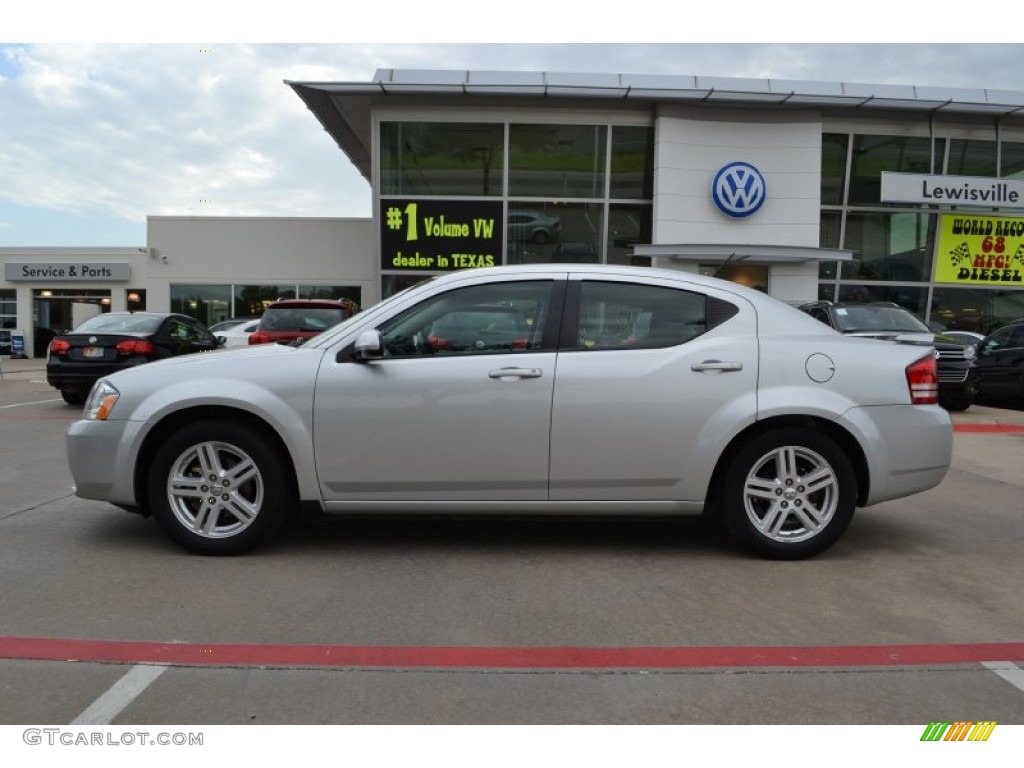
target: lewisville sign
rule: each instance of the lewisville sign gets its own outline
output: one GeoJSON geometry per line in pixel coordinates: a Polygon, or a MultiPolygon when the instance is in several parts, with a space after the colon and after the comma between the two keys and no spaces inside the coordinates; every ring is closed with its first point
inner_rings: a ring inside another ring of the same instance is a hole
{"type": "Polygon", "coordinates": [[[1024,209],[1024,180],[986,177],[951,176],[882,172],[880,201],[953,206],[970,206],[1009,209],[1024,209]]]}

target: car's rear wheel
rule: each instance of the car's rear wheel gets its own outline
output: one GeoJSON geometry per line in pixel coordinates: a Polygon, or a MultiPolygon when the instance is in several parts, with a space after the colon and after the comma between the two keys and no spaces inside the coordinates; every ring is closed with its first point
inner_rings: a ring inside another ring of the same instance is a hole
{"type": "Polygon", "coordinates": [[[213,420],[185,426],[166,439],[154,457],[148,479],[148,497],[151,510],[161,529],[180,546],[194,553],[208,555],[234,555],[243,553],[267,539],[285,519],[291,496],[289,478],[283,468],[285,460],[258,431],[247,425],[226,420],[213,420]]]}
{"type": "Polygon", "coordinates": [[[67,404],[72,405],[83,405],[87,398],[87,393],[85,392],[70,390],[66,389],[62,389],[61,392],[62,397],[67,404]]]}
{"type": "Polygon", "coordinates": [[[531,239],[533,243],[540,244],[545,244],[549,242],[550,238],[549,234],[544,230],[536,230],[533,234],[531,239]]]}
{"type": "Polygon", "coordinates": [[[853,517],[856,501],[856,477],[851,463],[842,449],[828,436],[807,428],[787,428],[773,431],[755,437],[738,450],[723,475],[717,493],[718,506],[727,528],[739,543],[759,554],[774,559],[799,559],[817,555],[832,546],[843,534],[853,517]]]}

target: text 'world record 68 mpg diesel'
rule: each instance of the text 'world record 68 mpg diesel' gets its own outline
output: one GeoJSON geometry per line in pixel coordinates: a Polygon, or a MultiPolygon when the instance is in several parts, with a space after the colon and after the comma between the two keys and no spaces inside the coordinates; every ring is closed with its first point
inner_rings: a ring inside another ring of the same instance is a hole
{"type": "Polygon", "coordinates": [[[468,270],[428,280],[336,325],[298,347],[273,344],[153,363],[105,377],[92,388],[83,417],[68,428],[68,456],[77,494],[152,516],[168,536],[190,552],[237,555],[272,537],[291,509],[326,517],[354,514],[709,515],[722,522],[739,544],[767,558],[792,559],[817,555],[839,540],[858,508],[924,491],[940,483],[949,468],[953,443],[950,416],[940,407],[933,349],[845,337],[785,303],[733,283],[686,273],[646,268],[553,264],[468,270]]]}

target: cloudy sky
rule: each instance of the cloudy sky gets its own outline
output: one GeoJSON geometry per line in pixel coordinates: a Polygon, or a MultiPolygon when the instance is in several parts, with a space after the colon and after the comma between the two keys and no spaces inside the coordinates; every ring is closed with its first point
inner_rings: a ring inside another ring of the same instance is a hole
{"type": "Polygon", "coordinates": [[[670,0],[633,0],[625,4],[600,6],[519,0],[514,20],[505,5],[457,1],[375,4],[373,9],[403,10],[384,24],[380,18],[342,16],[343,4],[291,0],[277,17],[239,27],[236,15],[202,16],[203,3],[184,0],[135,30],[107,23],[110,18],[135,18],[142,6],[131,2],[47,3],[0,28],[0,246],[144,246],[146,215],[370,216],[370,189],[284,80],[368,81],[379,68],[526,70],[742,77],[1024,90],[1024,45],[996,43],[856,42],[875,38],[876,28],[901,29],[890,9],[882,26],[874,16],[864,30],[832,22],[831,44],[802,41],[778,27],[782,3],[771,4],[773,19],[761,17],[764,4],[729,3],[730,18],[687,17],[688,24],[651,24],[670,0]],[[602,23],[580,28],[581,10],[610,14],[602,23]]]}

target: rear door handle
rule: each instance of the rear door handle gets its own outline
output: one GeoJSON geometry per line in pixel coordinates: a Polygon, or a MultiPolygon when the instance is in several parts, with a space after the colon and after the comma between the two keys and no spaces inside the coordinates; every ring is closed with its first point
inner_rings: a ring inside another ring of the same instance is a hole
{"type": "Polygon", "coordinates": [[[511,379],[540,378],[542,375],[542,370],[538,368],[530,368],[508,367],[490,371],[488,375],[490,379],[511,379]]]}
{"type": "Polygon", "coordinates": [[[715,360],[708,360],[701,363],[696,363],[691,366],[691,370],[695,372],[720,372],[739,371],[743,369],[743,364],[739,362],[726,362],[715,360]]]}

